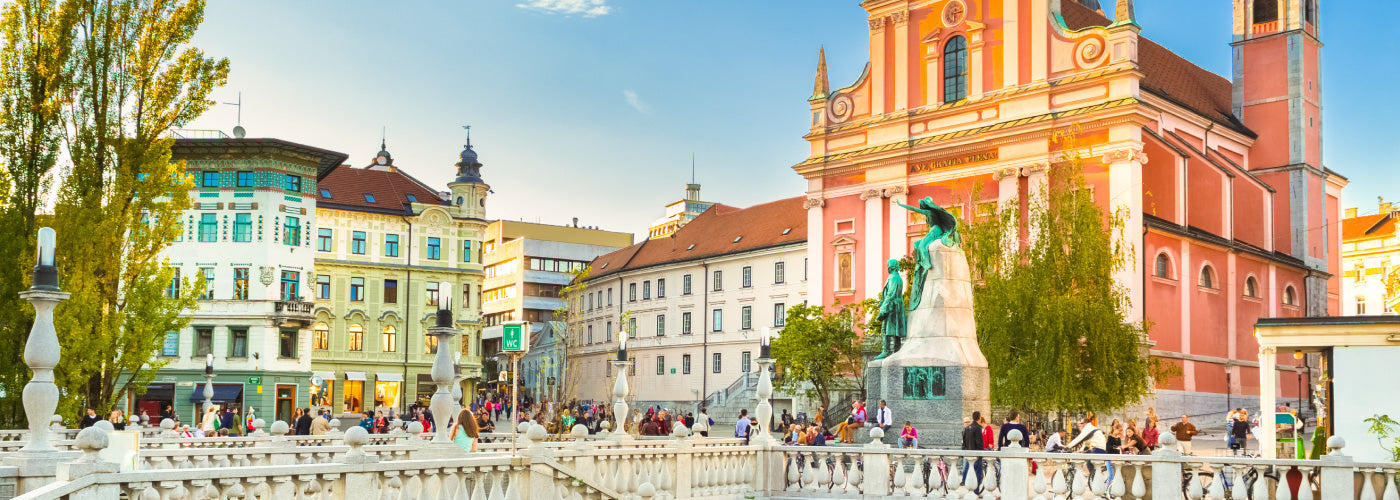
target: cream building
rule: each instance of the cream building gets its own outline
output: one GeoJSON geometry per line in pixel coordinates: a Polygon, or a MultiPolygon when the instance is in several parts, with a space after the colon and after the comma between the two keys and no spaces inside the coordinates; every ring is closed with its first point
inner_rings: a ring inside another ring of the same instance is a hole
{"type": "MultiPolygon", "coordinates": [[[[574,311],[568,328],[578,344],[569,350],[570,383],[577,385],[577,398],[610,401],[613,373],[609,361],[615,359],[618,343],[614,332],[630,331],[628,351],[635,364],[630,382],[636,407],[655,405],[692,412],[705,401],[737,412],[740,407],[754,408],[746,399],[755,384],[760,336],[766,327],[778,334],[784,325],[787,307],[807,301],[807,219],[800,197],[766,203],[743,209],[717,204],[668,237],[648,240],[594,259],[582,295],[571,301],[574,311]]],[[[775,414],[791,406],[791,400],[774,400],[775,414]]],[[[710,416],[720,421],[715,407],[710,416]]]]}
{"type": "Polygon", "coordinates": [[[692,182],[686,185],[686,193],[684,199],[668,204],[665,208],[665,216],[653,222],[648,232],[648,238],[655,239],[669,236],[681,227],[693,220],[716,203],[699,200],[700,184],[692,182]]]}
{"type": "Polygon", "coordinates": [[[450,301],[460,333],[450,347],[459,359],[469,395],[473,389],[469,381],[481,377],[480,314],[483,276],[482,245],[486,230],[485,201],[490,188],[480,177],[478,157],[469,143],[461,153],[455,180],[447,185],[449,192],[439,192],[400,169],[382,145],[372,164],[362,168],[342,167],[322,181],[317,192],[318,211],[315,244],[315,274],[311,289],[316,305],[310,345],[312,371],[324,383],[311,387],[314,406],[331,409],[334,414],[353,416],[377,410],[402,412],[413,403],[426,404],[437,388],[429,376],[437,340],[424,334],[434,324],[438,306],[450,301]]]}
{"type": "Polygon", "coordinates": [[[1400,296],[1396,286],[1400,280],[1395,268],[1400,265],[1400,236],[1397,232],[1397,220],[1400,216],[1400,208],[1380,199],[1376,214],[1358,215],[1358,208],[1346,208],[1342,224],[1342,279],[1343,301],[1342,314],[1347,315],[1368,315],[1395,314],[1395,307],[1400,304],[1400,296]]]}

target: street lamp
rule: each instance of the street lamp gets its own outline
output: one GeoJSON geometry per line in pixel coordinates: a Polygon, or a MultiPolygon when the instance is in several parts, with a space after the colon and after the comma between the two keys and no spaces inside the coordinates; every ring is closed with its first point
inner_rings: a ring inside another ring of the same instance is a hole
{"type": "Polygon", "coordinates": [[[212,400],[214,393],[212,386],[212,380],[214,376],[213,367],[214,357],[212,353],[208,353],[205,359],[205,375],[206,383],[204,387],[204,395],[203,414],[206,415],[208,414],[213,405],[212,400]]]}
{"type": "Polygon", "coordinates": [[[769,368],[775,363],[771,356],[771,331],[770,327],[764,327],[760,341],[760,355],[757,362],[760,366],[758,384],[756,394],[758,398],[758,403],[756,409],[756,416],[763,427],[759,435],[759,440],[766,442],[773,440],[769,427],[773,411],[770,401],[773,393],[773,387],[769,368]]]}
{"type": "Polygon", "coordinates": [[[68,298],[70,294],[60,291],[58,284],[58,274],[55,261],[56,237],[53,228],[44,227],[38,230],[37,241],[36,264],[33,269],[32,286],[27,290],[19,293],[19,297],[30,302],[35,309],[35,313],[30,333],[25,345],[23,357],[26,364],[33,372],[32,378],[25,384],[22,396],[26,417],[29,424],[28,442],[20,451],[24,453],[52,452],[57,450],[50,444],[48,424],[58,404],[59,391],[54,381],[54,369],[61,359],[61,349],[53,322],[53,311],[58,303],[68,298]]]}

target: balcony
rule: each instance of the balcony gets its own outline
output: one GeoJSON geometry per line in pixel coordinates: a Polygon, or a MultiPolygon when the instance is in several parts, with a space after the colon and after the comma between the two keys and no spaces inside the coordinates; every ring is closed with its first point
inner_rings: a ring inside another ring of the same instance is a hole
{"type": "Polygon", "coordinates": [[[278,301],[274,303],[274,310],[272,316],[274,324],[291,326],[294,325],[302,328],[309,327],[314,320],[314,303],[310,302],[294,301],[278,301]]]}

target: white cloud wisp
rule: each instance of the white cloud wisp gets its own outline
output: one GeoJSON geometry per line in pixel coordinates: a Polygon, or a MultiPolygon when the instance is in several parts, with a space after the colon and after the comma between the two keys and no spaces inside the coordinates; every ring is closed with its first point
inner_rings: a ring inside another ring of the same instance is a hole
{"type": "Polygon", "coordinates": [[[627,104],[639,113],[646,114],[650,113],[650,108],[646,103],[642,101],[639,95],[635,92],[631,90],[624,90],[623,95],[627,104]]]}
{"type": "Polygon", "coordinates": [[[516,7],[550,13],[557,13],[567,15],[580,15],[586,18],[601,16],[610,13],[612,7],[606,6],[606,0],[531,0],[525,3],[518,3],[516,7]]]}

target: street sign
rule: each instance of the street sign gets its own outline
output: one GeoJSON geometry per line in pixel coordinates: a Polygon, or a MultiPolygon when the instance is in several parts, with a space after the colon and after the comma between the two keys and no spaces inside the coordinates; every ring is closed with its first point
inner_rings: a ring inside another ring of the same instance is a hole
{"type": "Polygon", "coordinates": [[[671,368],[670,371],[671,374],[676,374],[676,370],[675,368],[671,368]]]}
{"type": "Polygon", "coordinates": [[[248,377],[248,384],[253,385],[258,385],[262,384],[262,377],[260,376],[248,377]]]}
{"type": "Polygon", "coordinates": [[[502,352],[528,352],[528,342],[526,338],[527,327],[528,323],[522,322],[516,322],[503,324],[502,341],[502,352]]]}

